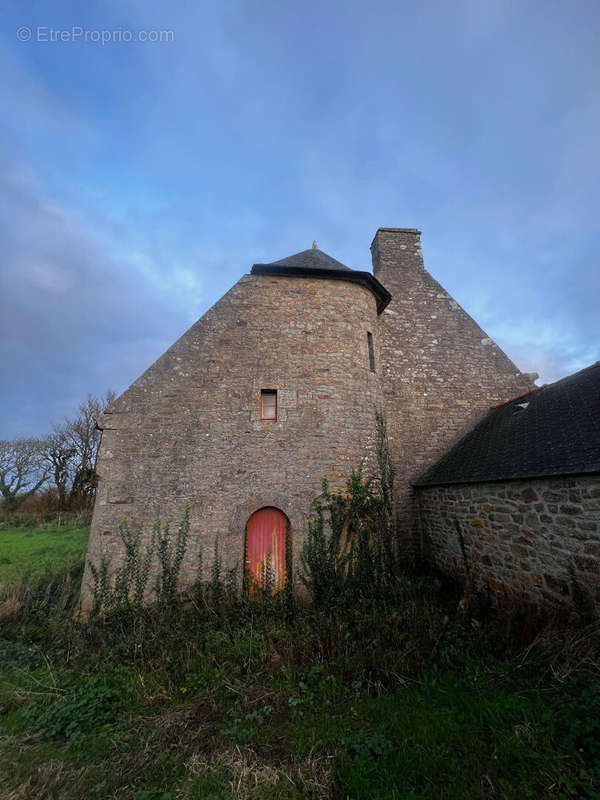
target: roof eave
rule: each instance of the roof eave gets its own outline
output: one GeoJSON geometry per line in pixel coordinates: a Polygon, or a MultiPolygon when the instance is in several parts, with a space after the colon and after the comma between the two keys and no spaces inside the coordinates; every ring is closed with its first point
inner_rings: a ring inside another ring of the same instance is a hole
{"type": "Polygon", "coordinates": [[[381,314],[391,300],[392,296],[384,286],[369,272],[354,270],[341,270],[322,268],[312,268],[281,266],[276,266],[272,264],[254,264],[251,270],[252,275],[263,275],[328,279],[355,283],[364,286],[374,295],[377,303],[377,313],[381,314]]]}
{"type": "Polygon", "coordinates": [[[450,480],[446,480],[422,481],[418,479],[411,484],[414,489],[424,489],[448,486],[471,485],[486,483],[496,483],[508,481],[531,480],[538,480],[552,478],[600,475],[600,468],[595,468],[587,470],[582,468],[571,471],[551,471],[545,472],[539,471],[528,473],[500,476],[474,477],[450,480]]]}

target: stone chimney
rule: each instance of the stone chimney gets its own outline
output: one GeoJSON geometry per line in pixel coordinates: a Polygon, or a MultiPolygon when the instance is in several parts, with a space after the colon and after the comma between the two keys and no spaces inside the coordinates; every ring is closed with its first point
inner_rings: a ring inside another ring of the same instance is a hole
{"type": "Polygon", "coordinates": [[[411,228],[378,228],[371,246],[373,270],[375,277],[394,294],[394,289],[398,290],[403,284],[410,284],[420,274],[424,273],[424,265],[420,243],[421,231],[411,228]]]}

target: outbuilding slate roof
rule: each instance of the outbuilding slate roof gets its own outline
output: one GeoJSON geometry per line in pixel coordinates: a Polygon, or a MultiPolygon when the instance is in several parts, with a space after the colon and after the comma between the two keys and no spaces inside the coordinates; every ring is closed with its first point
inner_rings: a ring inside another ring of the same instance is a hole
{"type": "Polygon", "coordinates": [[[485,417],[413,484],[418,487],[600,472],[600,361],[591,366],[552,384],[534,388],[526,394],[492,407],[485,417]]]}
{"type": "Polygon", "coordinates": [[[251,274],[258,275],[275,275],[291,277],[304,277],[319,278],[357,283],[370,290],[376,298],[378,314],[382,312],[391,300],[391,295],[388,291],[370,272],[355,270],[348,267],[315,247],[270,263],[262,264],[254,264],[251,270],[251,274]]]}

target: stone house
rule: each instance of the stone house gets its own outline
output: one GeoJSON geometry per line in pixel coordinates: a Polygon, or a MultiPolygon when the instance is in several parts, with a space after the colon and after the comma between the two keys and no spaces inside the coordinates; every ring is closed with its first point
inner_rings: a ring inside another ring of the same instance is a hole
{"type": "MultiPolygon", "coordinates": [[[[191,581],[200,546],[207,555],[218,535],[225,566],[244,563],[252,570],[269,551],[280,573],[285,565],[284,537],[289,534],[293,558],[302,543],[312,500],[319,494],[322,475],[339,485],[375,446],[375,409],[385,411],[396,477],[395,498],[398,531],[407,554],[416,556],[421,546],[418,496],[411,483],[493,404],[530,390],[535,376],[522,373],[477,324],[424,268],[418,229],[379,228],[371,246],[373,271],[352,270],[316,248],[267,264],[257,264],[112,404],[98,423],[103,432],[97,463],[99,482],[87,557],[95,564],[106,554],[116,566],[123,554],[118,528],[123,517],[150,529],[155,518],[178,520],[186,501],[191,505],[190,545],[181,580],[191,581]]],[[[84,576],[84,604],[89,601],[90,567],[84,576]]]]}
{"type": "Polygon", "coordinates": [[[415,482],[418,499],[423,551],[442,571],[470,580],[478,588],[516,596],[536,605],[541,601],[557,607],[572,600],[576,582],[600,602],[600,361],[584,370],[494,406],[487,414],[415,482]]]}

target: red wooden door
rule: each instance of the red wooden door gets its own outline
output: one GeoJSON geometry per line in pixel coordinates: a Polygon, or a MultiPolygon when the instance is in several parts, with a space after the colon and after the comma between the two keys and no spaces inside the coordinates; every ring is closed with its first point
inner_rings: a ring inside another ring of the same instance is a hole
{"type": "Polygon", "coordinates": [[[274,585],[277,589],[281,589],[285,583],[286,573],[286,540],[287,518],[281,511],[275,508],[263,508],[252,515],[248,520],[246,535],[246,570],[252,582],[262,584],[265,568],[267,564],[273,578],[274,585]]]}

